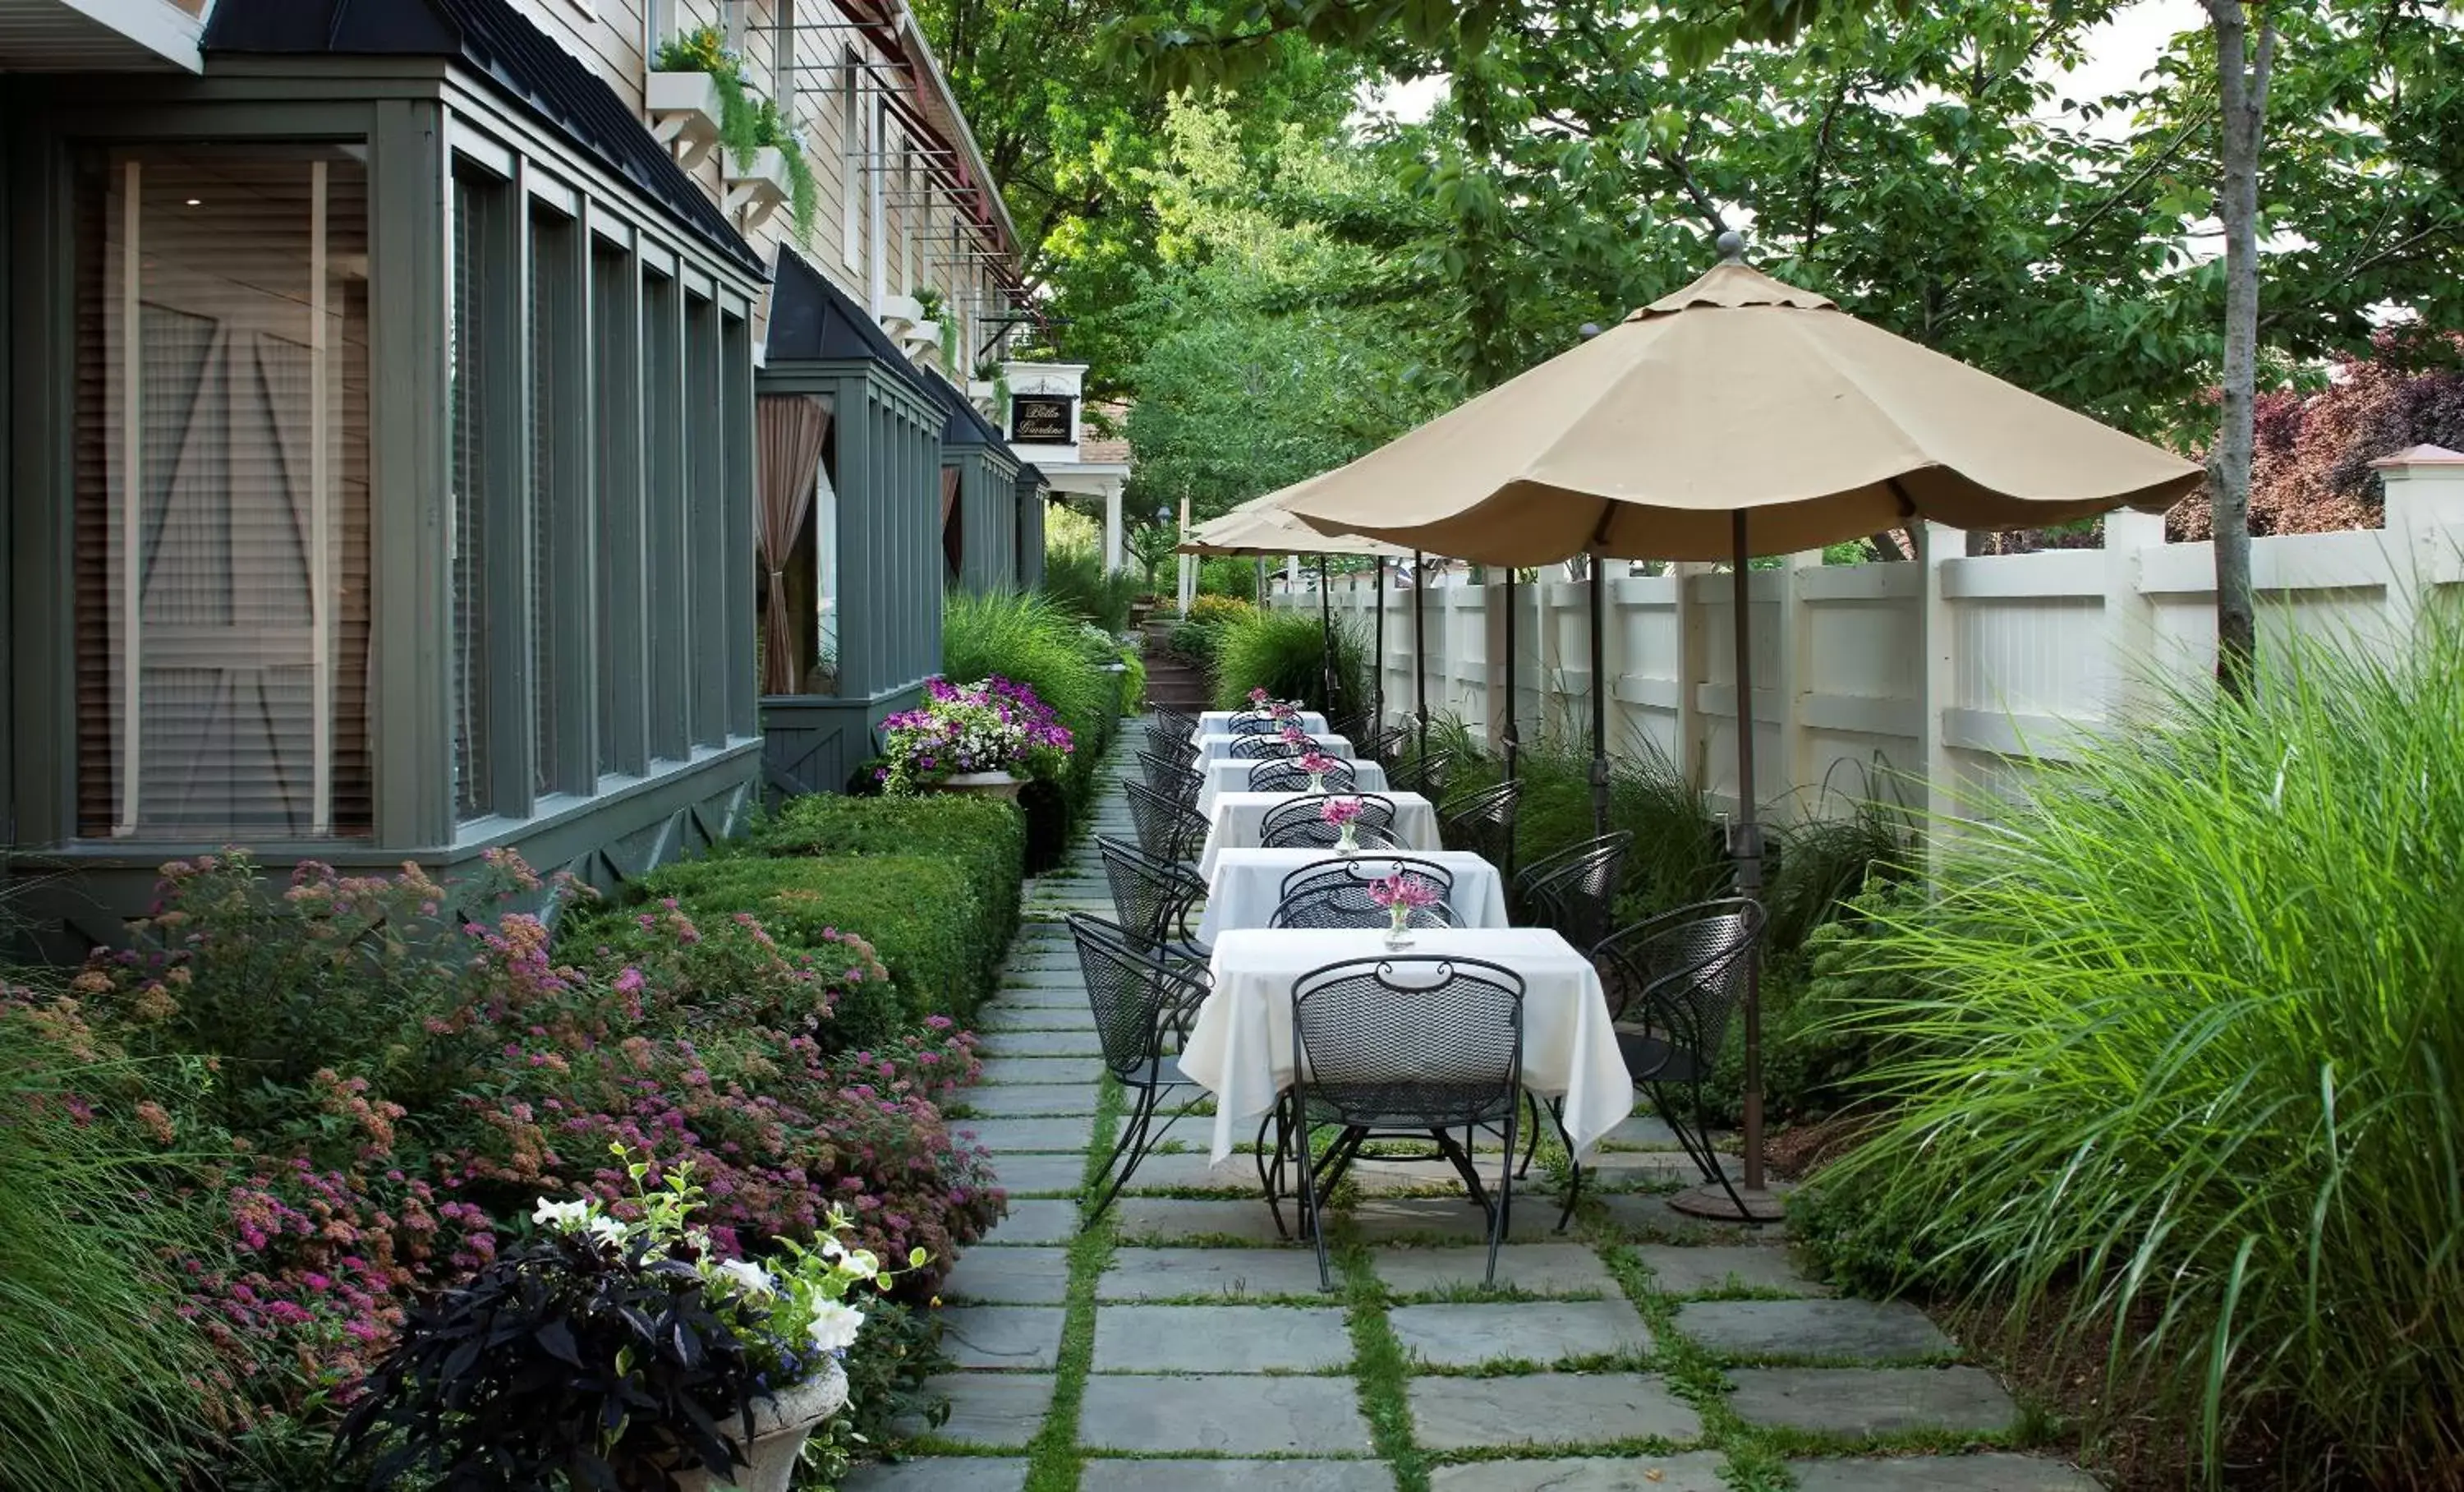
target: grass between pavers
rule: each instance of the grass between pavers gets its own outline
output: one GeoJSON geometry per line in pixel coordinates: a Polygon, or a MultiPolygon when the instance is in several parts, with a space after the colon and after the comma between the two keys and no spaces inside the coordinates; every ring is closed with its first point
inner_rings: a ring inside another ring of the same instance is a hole
{"type": "Polygon", "coordinates": [[[1373,1449],[1392,1469],[1398,1492],[1429,1492],[1428,1460],[1414,1440],[1408,1389],[1412,1370],[1409,1356],[1387,1322],[1383,1286],[1375,1274],[1368,1246],[1347,1236],[1331,1239],[1331,1262],[1344,1302],[1354,1352],[1353,1371],[1362,1413],[1370,1427],[1373,1449]]]}
{"type": "MultiPolygon", "coordinates": [[[[1109,1213],[1093,1226],[1086,1228],[1068,1244],[1069,1279],[1065,1302],[1066,1317],[1056,1362],[1054,1393],[1044,1425],[1026,1448],[1029,1464],[1024,1492],[1077,1492],[1084,1458],[1078,1436],[1080,1410],[1093,1357],[1097,1281],[1110,1263],[1113,1248],[1113,1218],[1109,1213]]],[[[1093,1195],[1127,1108],[1127,1093],[1109,1073],[1102,1080],[1082,1182],[1083,1195],[1093,1195]]]]}

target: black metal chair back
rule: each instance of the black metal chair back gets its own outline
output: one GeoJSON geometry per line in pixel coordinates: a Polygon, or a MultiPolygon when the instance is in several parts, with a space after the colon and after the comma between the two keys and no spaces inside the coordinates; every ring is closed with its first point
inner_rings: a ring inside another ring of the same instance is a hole
{"type": "MultiPolygon", "coordinates": [[[[1267,810],[1261,822],[1260,843],[1266,848],[1331,849],[1340,841],[1340,830],[1319,817],[1324,805],[1337,794],[1305,794],[1267,810]]],[[[1363,848],[1397,848],[1393,833],[1395,807],[1391,800],[1375,794],[1342,794],[1357,798],[1363,809],[1354,823],[1355,838],[1363,848]]]]}
{"type": "Polygon", "coordinates": [[[1159,1080],[1159,1070],[1172,1035],[1186,1026],[1189,1014],[1209,991],[1206,970],[1180,962],[1163,960],[1142,947],[1129,928],[1085,914],[1070,914],[1066,920],[1072,936],[1106,1067],[1126,1085],[1144,1085],[1159,1080]]]}
{"type": "Polygon", "coordinates": [[[1280,732],[1283,723],[1271,714],[1260,710],[1235,714],[1229,721],[1229,733],[1238,736],[1262,735],[1274,735],[1280,732]]]}
{"type": "Polygon", "coordinates": [[[1614,1024],[1653,1032],[1677,1059],[1690,1058],[1705,1074],[1717,1065],[1734,1013],[1742,1000],[1749,965],[1748,955],[1762,935],[1767,915],[1758,902],[1728,897],[1682,907],[1619,929],[1599,940],[1591,953],[1605,991],[1614,1024]]]}
{"type": "Polygon", "coordinates": [[[1146,726],[1144,737],[1147,748],[1160,754],[1168,755],[1188,749],[1199,723],[1196,714],[1166,706],[1153,706],[1153,718],[1146,726]]]}
{"type": "Polygon", "coordinates": [[[1556,930],[1577,948],[1589,948],[1607,936],[1614,924],[1616,897],[1621,885],[1624,863],[1635,836],[1628,831],[1619,831],[1580,842],[1525,867],[1515,880],[1519,913],[1526,921],[1556,930]]]}
{"type": "Polygon", "coordinates": [[[1141,847],[1150,855],[1171,861],[1192,861],[1201,853],[1208,829],[1208,820],[1187,803],[1135,782],[1124,782],[1127,801],[1141,847]]]}
{"type": "Polygon", "coordinates": [[[1194,802],[1199,788],[1202,783],[1202,775],[1186,761],[1153,752],[1140,752],[1138,762],[1147,786],[1168,796],[1185,797],[1194,802]]]}
{"type": "MultiPolygon", "coordinates": [[[[1248,791],[1271,792],[1311,792],[1310,775],[1294,757],[1258,761],[1250,769],[1248,791]]],[[[1356,781],[1353,769],[1348,761],[1337,760],[1321,775],[1322,787],[1318,791],[1328,793],[1349,793],[1354,789],[1356,781]]]]}
{"type": "Polygon", "coordinates": [[[1277,735],[1244,735],[1234,741],[1229,748],[1229,757],[1238,760],[1256,760],[1296,758],[1316,748],[1314,742],[1295,743],[1286,742],[1277,735]]]}
{"type": "Polygon", "coordinates": [[[1434,802],[1442,797],[1445,781],[1454,765],[1454,753],[1441,748],[1430,751],[1423,756],[1402,758],[1390,768],[1389,775],[1397,787],[1420,793],[1434,802]]]}
{"type": "Polygon", "coordinates": [[[1456,796],[1441,808],[1442,837],[1448,845],[1478,853],[1510,876],[1522,784],[1520,779],[1509,779],[1456,796]]]}
{"type": "Polygon", "coordinates": [[[1408,737],[1402,726],[1387,726],[1362,736],[1353,736],[1357,752],[1362,758],[1378,762],[1381,766],[1391,768],[1398,757],[1408,737]]]}
{"type": "Polygon", "coordinates": [[[1119,924],[1142,951],[1168,950],[1177,946],[1188,946],[1193,939],[1187,923],[1192,909],[1205,896],[1205,884],[1186,864],[1150,855],[1136,846],[1115,838],[1099,836],[1097,842],[1119,924]]]}
{"type": "Polygon", "coordinates": [[[1453,927],[1462,925],[1448,900],[1453,888],[1452,875],[1441,865],[1410,857],[1379,855],[1359,857],[1301,868],[1286,878],[1270,928],[1383,928],[1391,925],[1391,911],[1375,902],[1371,892],[1376,882],[1401,874],[1434,885],[1441,900],[1413,913],[1410,924],[1422,927],[1453,927]]]}

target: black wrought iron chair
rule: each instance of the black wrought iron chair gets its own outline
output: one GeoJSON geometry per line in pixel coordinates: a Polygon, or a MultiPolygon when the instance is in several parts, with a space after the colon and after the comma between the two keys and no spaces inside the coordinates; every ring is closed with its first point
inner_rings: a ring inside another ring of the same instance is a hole
{"type": "Polygon", "coordinates": [[[1488,1282],[1493,1283],[1498,1248],[1510,1224],[1513,1147],[1519,1116],[1523,980],[1509,969],[1484,960],[1402,955],[1334,963],[1301,977],[1292,991],[1295,1075],[1278,1125],[1274,1187],[1287,1163],[1295,1173],[1302,1215],[1317,1252],[1323,1289],[1332,1289],[1325,1238],[1325,1202],[1366,1143],[1386,1138],[1429,1137],[1463,1177],[1488,1224],[1488,1282]],[[1483,1185],[1469,1146],[1483,1130],[1503,1133],[1506,1156],[1494,1194],[1483,1185]],[[1322,1152],[1313,1140],[1321,1126],[1337,1131],[1322,1152]]]}
{"type": "Polygon", "coordinates": [[[1512,904],[1518,921],[1554,929],[1577,948],[1588,948],[1599,942],[1614,927],[1615,902],[1634,836],[1630,831],[1617,831],[1574,844],[1525,866],[1514,879],[1512,904]]]}
{"type": "Polygon", "coordinates": [[[1205,1093],[1180,1076],[1173,1059],[1210,987],[1207,970],[1147,953],[1125,928],[1082,913],[1067,917],[1106,1066],[1130,1098],[1095,1202],[1082,1219],[1082,1229],[1094,1225],[1171,1126],[1204,1101],[1205,1093]],[[1155,1125],[1176,1089],[1190,1089],[1189,1098],[1155,1125]]]}
{"type": "Polygon", "coordinates": [[[1238,760],[1257,760],[1296,758],[1317,748],[1314,741],[1296,743],[1286,742],[1277,735],[1245,735],[1234,741],[1229,748],[1229,757],[1238,760]]]}
{"type": "MultiPolygon", "coordinates": [[[[1258,761],[1251,768],[1248,780],[1248,791],[1274,792],[1311,792],[1310,773],[1304,768],[1297,758],[1275,758],[1258,761]]],[[[1318,791],[1327,793],[1350,793],[1356,786],[1354,771],[1349,761],[1336,760],[1321,776],[1322,786],[1318,791]]]]}
{"type": "Polygon", "coordinates": [[[1229,722],[1229,733],[1238,736],[1260,735],[1275,735],[1282,729],[1283,722],[1269,713],[1262,711],[1246,711],[1232,716],[1229,722]]]}
{"type": "Polygon", "coordinates": [[[1452,892],[1452,876],[1442,865],[1406,856],[1375,855],[1302,867],[1287,877],[1268,926],[1278,928],[1383,928],[1391,925],[1391,913],[1371,898],[1373,884],[1400,873],[1434,884],[1441,900],[1413,915],[1414,926],[1454,927],[1462,924],[1446,899],[1452,892]]]}
{"type": "MultiPolygon", "coordinates": [[[[1333,849],[1341,837],[1339,829],[1323,821],[1319,814],[1325,803],[1337,794],[1303,795],[1269,809],[1261,820],[1260,842],[1265,848],[1333,849]]],[[[1355,839],[1363,849],[1399,849],[1393,834],[1395,808],[1391,800],[1375,794],[1341,794],[1358,799],[1363,809],[1354,823],[1355,839]]]]}
{"type": "Polygon", "coordinates": [[[1161,755],[1171,755],[1186,751],[1199,723],[1197,715],[1172,707],[1157,705],[1151,708],[1152,718],[1146,726],[1144,737],[1146,748],[1161,755]]]}
{"type": "Polygon", "coordinates": [[[1376,729],[1364,735],[1352,735],[1357,754],[1362,758],[1378,762],[1382,768],[1392,768],[1399,756],[1407,739],[1405,727],[1396,725],[1376,729]]]}
{"type": "MultiPolygon", "coordinates": [[[[1716,1069],[1733,1014],[1743,999],[1754,951],[1767,924],[1764,907],[1749,899],[1724,898],[1684,906],[1615,931],[1593,947],[1592,958],[1603,983],[1618,1045],[1630,1072],[1691,1161],[1749,1216],[1713,1145],[1705,1084],[1716,1069]],[[1681,1111],[1676,1090],[1686,1090],[1691,1103],[1681,1111]]],[[[1565,1206],[1571,1217],[1580,1176],[1565,1206]]]]}
{"type": "Polygon", "coordinates": [[[1171,797],[1195,802],[1203,782],[1202,773],[1183,760],[1175,760],[1154,753],[1141,752],[1137,759],[1148,788],[1171,797]]]}
{"type": "Polygon", "coordinates": [[[1170,861],[1193,861],[1201,854],[1209,826],[1208,820],[1188,803],[1167,795],[1137,782],[1125,782],[1124,787],[1131,815],[1142,849],[1151,855],[1170,861]]]}
{"type": "Polygon", "coordinates": [[[1119,924],[1138,949],[1204,966],[1211,953],[1195,936],[1191,924],[1192,913],[1205,895],[1206,885],[1187,864],[1154,856],[1128,842],[1109,836],[1098,836],[1097,845],[1119,924]]]}
{"type": "Polygon", "coordinates": [[[1460,794],[1440,807],[1441,837],[1449,847],[1472,851],[1492,862],[1510,880],[1513,874],[1514,840],[1522,786],[1521,779],[1508,779],[1460,794]]]}
{"type": "Polygon", "coordinates": [[[1398,789],[1418,792],[1435,802],[1442,797],[1446,779],[1454,765],[1454,754],[1441,747],[1422,755],[1400,754],[1388,768],[1389,780],[1398,789]]]}

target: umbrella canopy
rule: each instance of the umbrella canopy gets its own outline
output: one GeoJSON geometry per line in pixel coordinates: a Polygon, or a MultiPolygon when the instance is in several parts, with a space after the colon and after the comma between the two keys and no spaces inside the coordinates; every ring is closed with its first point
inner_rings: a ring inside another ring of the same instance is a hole
{"type": "Polygon", "coordinates": [[[1408,548],[1355,535],[1324,533],[1298,519],[1279,501],[1291,488],[1243,503],[1218,518],[1193,527],[1176,552],[1203,555],[1341,554],[1396,557],[1411,552],[1408,548]]]}
{"type": "Polygon", "coordinates": [[[2201,467],[1846,314],[1833,302],[1731,260],[1588,341],[1345,466],[1287,491],[1283,503],[1314,524],[1508,566],[1551,563],[1581,553],[1697,561],[1732,558],[1732,513],[1745,510],[1753,553],[1806,550],[1925,517],[1967,529],[2055,524],[2126,504],[2159,512],[2202,483],[2201,467]]]}

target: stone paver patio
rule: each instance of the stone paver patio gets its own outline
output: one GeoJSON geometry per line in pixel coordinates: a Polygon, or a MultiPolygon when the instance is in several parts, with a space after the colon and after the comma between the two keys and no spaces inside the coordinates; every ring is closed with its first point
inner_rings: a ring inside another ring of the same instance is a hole
{"type": "MultiPolygon", "coordinates": [[[[905,1460],[860,1469],[843,1492],[1727,1492],[1731,1486],[1808,1492],[2094,1492],[2092,1478],[2011,1445],[2024,1415],[2002,1389],[1911,1305],[1839,1299],[1800,1273],[1782,1237],[1686,1218],[1664,1196],[1691,1174],[1661,1122],[1640,1114],[1611,1136],[1605,1183],[1562,1235],[1543,1167],[1533,1167],[1489,1290],[1480,1215],[1440,1168],[1382,1167],[1335,1217],[1333,1293],[1322,1293],[1314,1251],[1277,1233],[1247,1155],[1210,1167],[1201,1121],[1173,1130],[1181,1151],[1154,1155],[1099,1227],[1082,1234],[1078,1195],[1093,1146],[1111,1138],[1101,1061],[1062,913],[1107,905],[1091,840],[1033,887],[1002,994],[979,1017],[985,1074],[957,1104],[953,1127],[978,1135],[1011,1195],[1009,1218],[957,1264],[944,1284],[947,1422],[917,1434],[905,1460]]],[[[1116,747],[1095,832],[1132,837],[1117,785],[1128,752],[1116,747]]]]}

